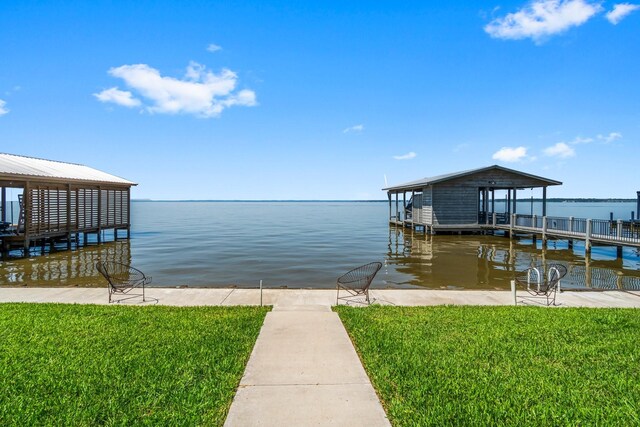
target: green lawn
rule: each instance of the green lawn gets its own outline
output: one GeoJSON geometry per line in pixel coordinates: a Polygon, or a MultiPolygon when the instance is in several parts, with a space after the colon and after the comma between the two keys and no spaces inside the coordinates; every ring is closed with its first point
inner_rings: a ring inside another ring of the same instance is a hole
{"type": "Polygon", "coordinates": [[[529,307],[425,307],[411,308],[375,306],[358,308],[340,306],[336,309],[349,333],[394,426],[444,425],[640,425],[640,311],[631,309],[552,309],[529,307]]]}
{"type": "Polygon", "coordinates": [[[256,307],[140,307],[50,304],[0,304],[0,425],[129,425],[136,424],[159,425],[222,425],[268,309],[256,307]]]}

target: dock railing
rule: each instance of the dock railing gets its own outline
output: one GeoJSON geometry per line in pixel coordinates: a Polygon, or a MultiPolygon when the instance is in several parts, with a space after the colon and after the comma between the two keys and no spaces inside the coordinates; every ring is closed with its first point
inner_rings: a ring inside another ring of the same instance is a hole
{"type": "Polygon", "coordinates": [[[640,223],[634,221],[589,219],[570,217],[561,217],[514,214],[504,214],[492,213],[491,226],[498,228],[508,227],[511,231],[531,231],[541,233],[544,237],[548,234],[559,237],[573,237],[586,240],[587,242],[594,241],[607,242],[640,246],[640,223]],[[503,219],[501,222],[498,218],[503,219]]]}

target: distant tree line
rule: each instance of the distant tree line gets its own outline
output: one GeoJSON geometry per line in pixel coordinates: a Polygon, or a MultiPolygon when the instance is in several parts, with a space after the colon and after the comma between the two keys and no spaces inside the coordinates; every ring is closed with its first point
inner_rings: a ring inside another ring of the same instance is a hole
{"type": "MultiPolygon", "coordinates": [[[[612,203],[635,202],[637,199],[625,198],[547,198],[547,202],[582,202],[593,203],[591,202],[600,203],[612,203]]],[[[518,198],[517,201],[528,201],[532,200],[531,198],[518,198]]],[[[544,199],[538,198],[533,198],[533,200],[541,202],[544,199]]]]}

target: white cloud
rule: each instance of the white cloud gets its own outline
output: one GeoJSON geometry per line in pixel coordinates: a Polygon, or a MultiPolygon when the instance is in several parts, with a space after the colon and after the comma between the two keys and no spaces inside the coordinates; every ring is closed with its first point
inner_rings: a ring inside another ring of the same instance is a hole
{"type": "Polygon", "coordinates": [[[516,148],[510,147],[504,147],[499,150],[493,154],[492,159],[507,162],[518,162],[526,158],[527,154],[527,149],[521,146],[516,148]]]}
{"type": "Polygon", "coordinates": [[[503,39],[516,39],[531,38],[538,43],[548,37],[565,31],[572,27],[582,25],[602,10],[601,4],[587,0],[535,0],[526,7],[500,18],[496,18],[483,28],[491,37],[503,39]]]}
{"type": "Polygon", "coordinates": [[[567,158],[575,156],[575,150],[567,144],[563,142],[559,142],[554,145],[543,150],[544,154],[548,156],[553,157],[567,158]]]}
{"type": "Polygon", "coordinates": [[[573,140],[568,143],[574,145],[583,144],[587,144],[593,142],[593,138],[585,138],[577,136],[574,140],[573,140]]]}
{"type": "Polygon", "coordinates": [[[616,25],[629,14],[635,10],[640,9],[640,5],[627,3],[623,3],[619,4],[615,4],[613,9],[605,14],[606,18],[611,24],[616,25]]]}
{"type": "Polygon", "coordinates": [[[410,152],[408,153],[403,155],[399,155],[393,156],[394,159],[399,160],[408,160],[413,159],[418,156],[417,155],[415,152],[410,152]]]}
{"type": "MultiPolygon", "coordinates": [[[[249,106],[257,106],[255,92],[246,89],[235,92],[238,76],[232,71],[226,68],[217,74],[207,70],[205,66],[192,61],[187,68],[186,73],[183,79],[165,76],[161,75],[159,71],[145,64],[125,65],[109,69],[109,74],[115,77],[120,78],[143,100],[145,109],[151,113],[174,114],[191,114],[205,118],[218,116],[225,108],[236,105],[249,106]]],[[[121,101],[129,99],[133,102],[137,101],[141,102],[117,88],[110,88],[111,94],[104,97],[117,95],[121,101]]],[[[113,99],[108,99],[104,102],[118,102],[113,99]]],[[[95,96],[99,98],[104,92],[95,96]]]]}
{"type": "Polygon", "coordinates": [[[465,150],[469,147],[469,144],[467,143],[463,143],[455,146],[452,151],[456,153],[465,150]]]}
{"type": "Polygon", "coordinates": [[[7,114],[10,110],[6,108],[6,101],[0,99],[0,116],[7,114]]]}
{"type": "Polygon", "coordinates": [[[215,44],[212,43],[207,46],[206,50],[210,52],[216,52],[222,50],[222,47],[216,44],[215,44]]]}
{"type": "Polygon", "coordinates": [[[361,133],[364,129],[364,125],[360,124],[359,124],[347,128],[343,130],[343,133],[361,133]]]}
{"type": "Polygon", "coordinates": [[[129,107],[135,107],[141,105],[141,101],[133,97],[131,92],[119,90],[117,87],[111,87],[113,88],[106,89],[99,93],[93,94],[96,98],[102,102],[111,102],[122,106],[129,107]]]}
{"type": "Polygon", "coordinates": [[[622,139],[622,134],[618,132],[612,132],[608,134],[610,135],[599,135],[596,137],[600,140],[602,140],[607,144],[608,144],[618,139],[622,139]]]}
{"type": "Polygon", "coordinates": [[[12,88],[4,92],[5,95],[10,95],[21,90],[21,86],[17,85],[12,88]]]}

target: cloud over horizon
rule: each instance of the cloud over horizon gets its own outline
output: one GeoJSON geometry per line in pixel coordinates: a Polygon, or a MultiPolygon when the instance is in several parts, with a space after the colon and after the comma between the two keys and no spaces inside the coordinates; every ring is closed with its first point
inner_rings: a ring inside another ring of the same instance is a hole
{"type": "Polygon", "coordinates": [[[396,160],[409,160],[413,159],[418,156],[417,155],[415,152],[409,152],[409,153],[401,155],[396,155],[392,157],[396,160]]]}
{"type": "Polygon", "coordinates": [[[576,154],[575,149],[571,147],[565,142],[558,142],[552,146],[547,148],[542,151],[546,156],[553,157],[565,158],[574,157],[576,154]]]}
{"type": "Polygon", "coordinates": [[[222,47],[219,45],[212,43],[207,46],[206,50],[213,53],[214,52],[216,52],[222,50],[222,47]]]}
{"type": "Polygon", "coordinates": [[[343,132],[344,133],[360,133],[364,130],[364,126],[363,124],[359,124],[344,129],[343,132]]]}
{"type": "Polygon", "coordinates": [[[102,102],[109,102],[128,107],[141,106],[150,113],[167,114],[190,114],[203,118],[218,117],[224,109],[233,106],[257,106],[255,92],[247,89],[235,91],[238,79],[237,74],[230,70],[225,68],[217,74],[207,70],[205,66],[193,61],[187,67],[185,75],[182,79],[161,75],[160,71],[145,64],[134,64],[111,68],[108,72],[111,76],[122,79],[125,83],[139,98],[135,98],[133,93],[113,87],[93,95],[102,102]]]}
{"type": "Polygon", "coordinates": [[[514,12],[493,20],[484,27],[484,31],[494,38],[515,40],[527,38],[531,38],[534,42],[539,43],[551,36],[562,33],[573,27],[581,26],[594,16],[602,11],[602,7],[599,3],[586,0],[534,0],[526,6],[514,12]]]}
{"type": "Polygon", "coordinates": [[[510,163],[517,162],[521,161],[527,157],[527,149],[522,146],[517,147],[503,147],[492,155],[492,159],[510,163]]]}
{"type": "Polygon", "coordinates": [[[0,116],[7,114],[10,110],[6,108],[6,101],[0,99],[0,116]]]}
{"type": "Polygon", "coordinates": [[[597,137],[598,139],[604,141],[605,144],[608,144],[614,141],[622,138],[622,134],[619,132],[611,132],[607,135],[600,135],[600,133],[597,137]]]}
{"type": "Polygon", "coordinates": [[[607,13],[606,13],[605,17],[611,24],[616,25],[623,19],[628,15],[634,11],[640,9],[640,5],[627,3],[622,3],[618,4],[615,4],[613,9],[607,13]]]}
{"type": "Polygon", "coordinates": [[[543,154],[548,157],[556,157],[562,159],[566,159],[577,156],[576,148],[580,145],[590,144],[597,140],[602,142],[604,144],[609,144],[614,141],[622,138],[622,134],[619,132],[611,132],[607,135],[598,134],[596,138],[578,136],[571,140],[566,142],[562,141],[557,143],[542,150],[543,154]]]}

